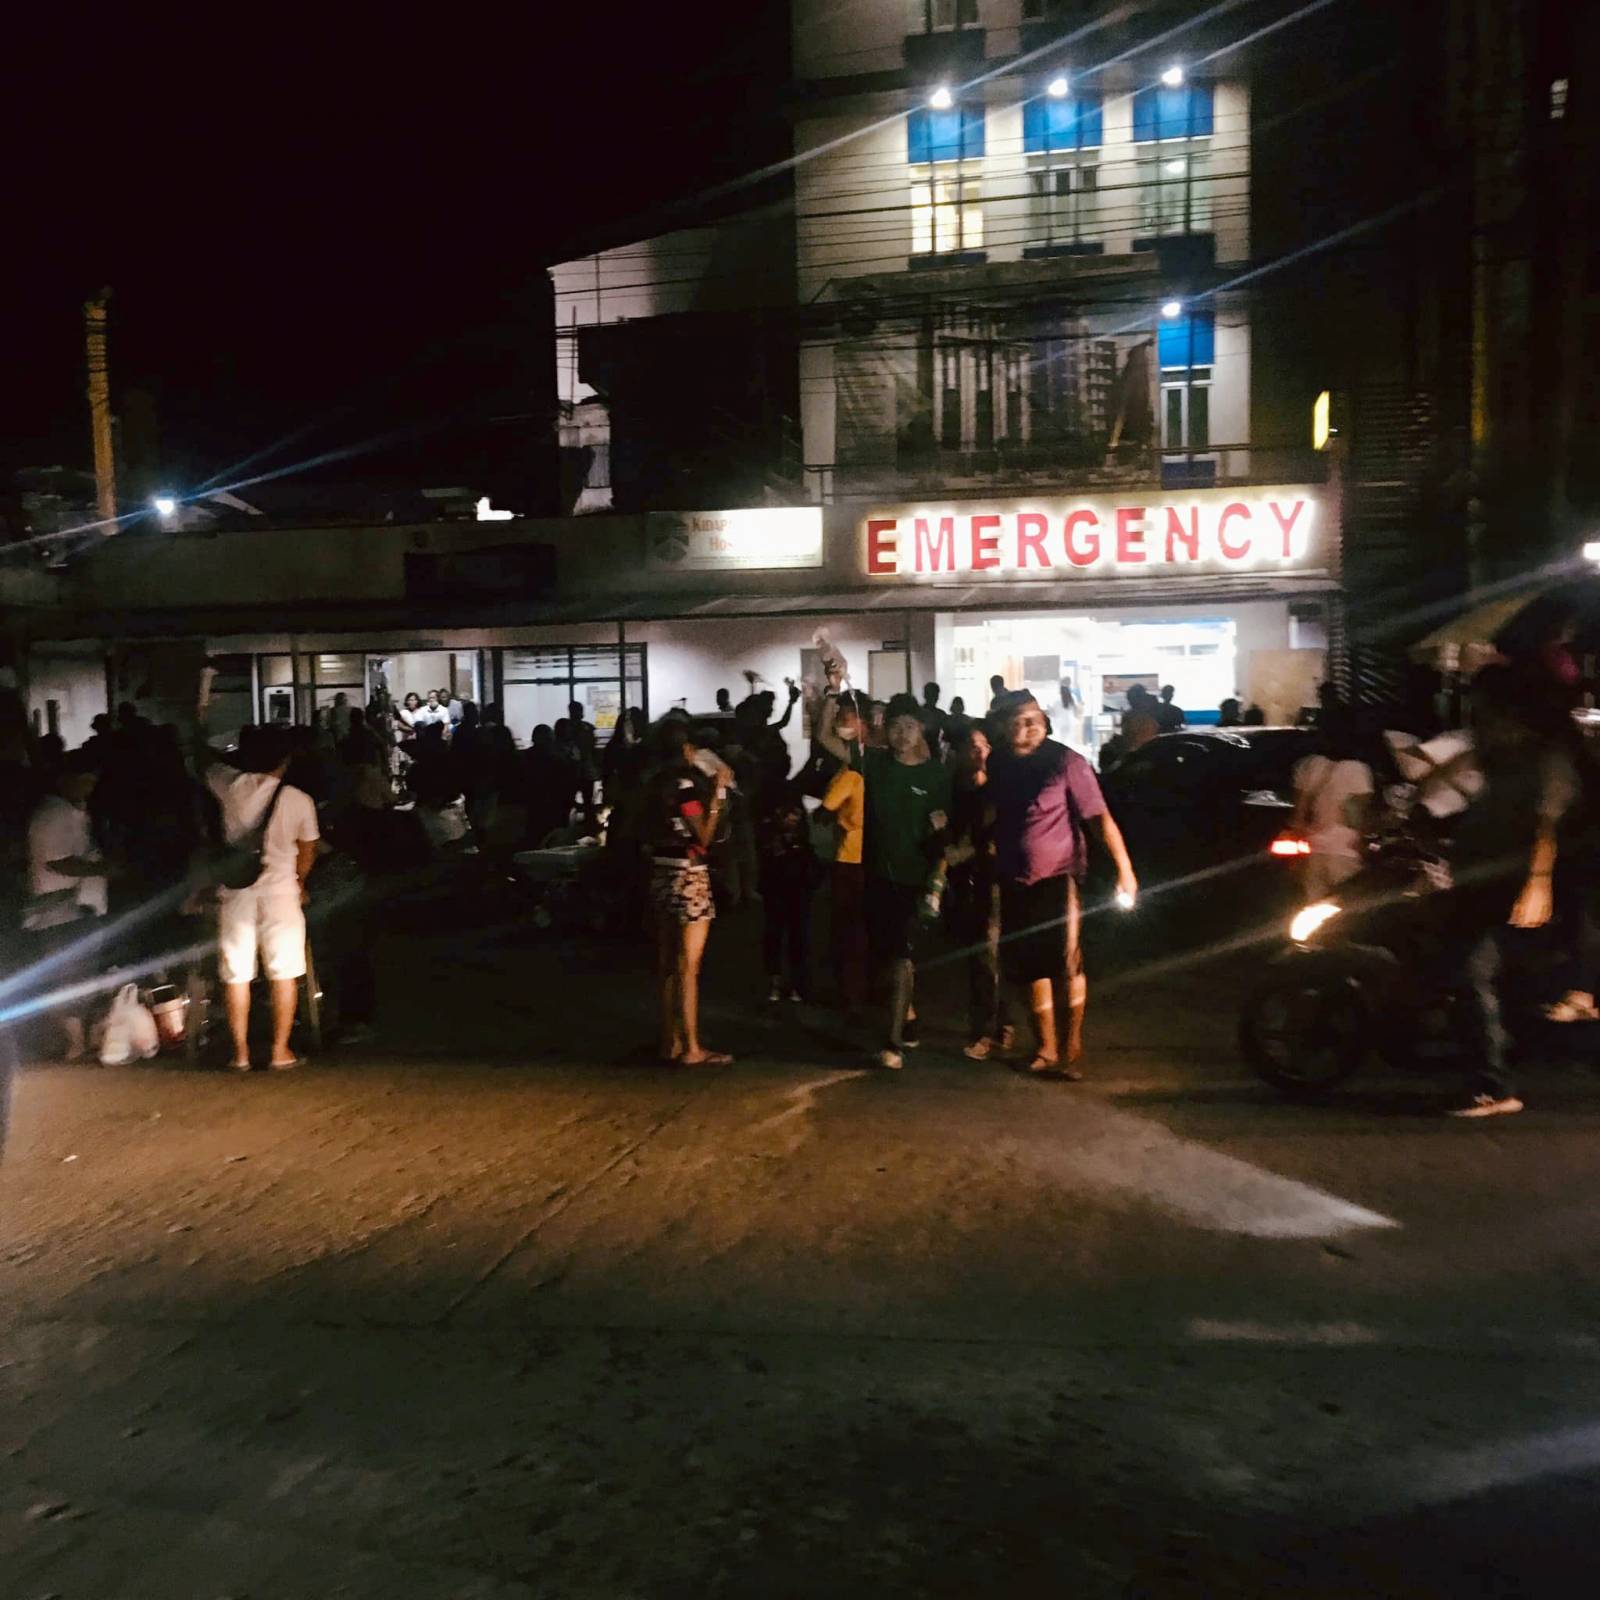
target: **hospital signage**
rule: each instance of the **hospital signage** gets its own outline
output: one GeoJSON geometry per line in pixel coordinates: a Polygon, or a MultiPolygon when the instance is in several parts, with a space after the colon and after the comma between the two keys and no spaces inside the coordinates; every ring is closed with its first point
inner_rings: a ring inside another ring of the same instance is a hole
{"type": "Polygon", "coordinates": [[[804,507],[770,507],[728,511],[651,513],[647,519],[647,566],[654,571],[728,571],[815,568],[823,565],[823,520],[820,506],[804,507]]]}
{"type": "Polygon", "coordinates": [[[1057,500],[1024,500],[890,508],[865,516],[859,530],[863,570],[869,579],[965,580],[1069,578],[1075,575],[1125,577],[1241,572],[1306,572],[1322,567],[1319,492],[1304,486],[1209,490],[1057,500]]]}

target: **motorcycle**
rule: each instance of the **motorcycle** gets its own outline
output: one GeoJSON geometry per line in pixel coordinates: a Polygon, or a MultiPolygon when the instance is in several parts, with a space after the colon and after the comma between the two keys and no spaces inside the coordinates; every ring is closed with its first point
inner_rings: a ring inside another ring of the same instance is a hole
{"type": "MultiPolygon", "coordinates": [[[[1409,1067],[1453,1058],[1458,1054],[1451,975],[1441,955],[1446,945],[1438,921],[1451,879],[1444,855],[1410,831],[1399,831],[1370,845],[1364,867],[1327,899],[1300,908],[1289,922],[1287,947],[1271,961],[1267,974],[1245,999],[1239,1023],[1239,1048],[1256,1075],[1287,1096],[1306,1099],[1324,1096],[1355,1074],[1374,1051],[1393,1067],[1409,1067]]],[[[1275,843],[1273,854],[1290,854],[1275,843]]]]}

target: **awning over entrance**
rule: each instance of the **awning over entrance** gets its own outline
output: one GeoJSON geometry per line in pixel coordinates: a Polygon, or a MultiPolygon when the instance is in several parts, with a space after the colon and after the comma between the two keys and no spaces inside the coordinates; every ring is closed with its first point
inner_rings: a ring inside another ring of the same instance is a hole
{"type": "Polygon", "coordinates": [[[899,583],[887,586],[758,593],[663,592],[659,594],[579,596],[547,603],[443,603],[427,609],[394,605],[305,606],[286,618],[284,609],[247,606],[119,613],[57,613],[35,638],[130,640],[277,634],[289,629],[300,634],[413,634],[446,630],[534,629],[556,625],[705,619],[981,610],[1075,610],[1158,605],[1228,604],[1254,600],[1280,600],[1335,591],[1337,582],[1325,572],[1270,575],[1222,574],[1142,581],[1125,579],[955,583],[899,583]]]}

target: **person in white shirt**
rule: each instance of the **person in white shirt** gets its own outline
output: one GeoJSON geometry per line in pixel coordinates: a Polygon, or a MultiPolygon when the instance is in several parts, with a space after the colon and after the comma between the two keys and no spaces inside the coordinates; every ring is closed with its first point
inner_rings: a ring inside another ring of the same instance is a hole
{"type": "MultiPolygon", "coordinates": [[[[79,976],[66,952],[81,939],[91,920],[105,917],[107,906],[107,882],[104,864],[93,838],[87,806],[97,779],[91,759],[80,751],[65,757],[54,792],[40,801],[29,821],[27,839],[30,896],[22,917],[34,964],[48,962],[48,988],[63,989],[79,976]]],[[[69,1064],[85,1056],[85,1020],[80,1003],[63,1010],[58,1016],[64,1039],[64,1058],[69,1064]]]]}
{"type": "Polygon", "coordinates": [[[1372,770],[1367,762],[1357,757],[1350,731],[1336,718],[1321,730],[1320,751],[1301,760],[1294,768],[1295,809],[1292,825],[1310,844],[1310,855],[1305,858],[1303,886],[1308,903],[1318,902],[1361,869],[1364,835],[1375,792],[1372,770]]]}
{"type": "Polygon", "coordinates": [[[269,1067],[283,1071],[299,1064],[289,1047],[300,981],[306,974],[305,882],[317,858],[318,826],[315,805],[307,794],[284,781],[292,752],[285,731],[260,727],[242,741],[240,754],[251,770],[239,771],[201,742],[199,757],[206,765],[205,782],[220,804],[225,842],[233,846],[259,836],[261,873],[247,889],[218,889],[218,956],[233,1052],[231,1064],[235,1070],[249,1071],[248,1032],[251,984],[259,964],[271,987],[273,1034],[269,1067]]]}
{"type": "Polygon", "coordinates": [[[439,726],[447,739],[453,725],[451,714],[447,706],[441,703],[439,691],[429,691],[426,703],[412,713],[412,724],[418,729],[432,725],[439,726]]]}

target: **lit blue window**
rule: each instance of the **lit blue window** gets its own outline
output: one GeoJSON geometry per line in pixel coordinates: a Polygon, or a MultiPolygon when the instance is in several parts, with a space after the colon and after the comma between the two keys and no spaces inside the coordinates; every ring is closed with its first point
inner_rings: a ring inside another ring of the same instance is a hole
{"type": "Polygon", "coordinates": [[[1137,91],[1133,97],[1133,137],[1136,142],[1207,136],[1213,134],[1213,91],[1209,85],[1186,85],[1175,88],[1155,86],[1137,91]]]}
{"type": "Polygon", "coordinates": [[[1103,142],[1102,102],[1099,96],[1082,98],[1041,96],[1027,100],[1023,107],[1024,147],[1028,153],[1041,153],[1101,146],[1103,142]]]}
{"type": "Polygon", "coordinates": [[[924,106],[911,111],[907,117],[907,161],[915,165],[982,157],[985,152],[985,131],[984,108],[980,105],[952,107],[942,111],[924,106]]]}
{"type": "Polygon", "coordinates": [[[1188,316],[1160,320],[1158,343],[1159,364],[1163,370],[1175,368],[1208,367],[1214,364],[1214,313],[1208,310],[1195,312],[1188,316]]]}

